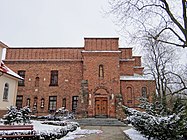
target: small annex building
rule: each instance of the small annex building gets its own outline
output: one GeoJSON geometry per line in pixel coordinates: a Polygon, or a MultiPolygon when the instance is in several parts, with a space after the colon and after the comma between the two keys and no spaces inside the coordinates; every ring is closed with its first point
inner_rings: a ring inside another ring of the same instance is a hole
{"type": "Polygon", "coordinates": [[[19,83],[16,105],[19,108],[27,105],[38,115],[46,114],[50,112],[54,112],[57,108],[64,107],[71,111],[75,112],[81,116],[90,117],[119,117],[120,111],[119,103],[126,105],[130,107],[137,108],[139,103],[138,98],[142,96],[147,97],[151,100],[151,96],[155,91],[155,83],[153,80],[146,78],[143,74],[143,68],[141,65],[141,56],[132,56],[132,48],[119,48],[118,42],[120,38],[84,38],[84,47],[31,47],[7,48],[6,55],[4,62],[6,65],[18,73],[18,74],[25,79],[19,83]]]}
{"type": "Polygon", "coordinates": [[[7,46],[1,42],[0,43],[0,116],[3,116],[6,112],[7,111],[7,107],[14,106],[16,105],[16,100],[18,84],[19,79],[20,81],[24,79],[18,75],[18,74],[14,72],[5,65],[2,61],[3,50],[4,48],[8,48],[8,46],[7,46]]]}

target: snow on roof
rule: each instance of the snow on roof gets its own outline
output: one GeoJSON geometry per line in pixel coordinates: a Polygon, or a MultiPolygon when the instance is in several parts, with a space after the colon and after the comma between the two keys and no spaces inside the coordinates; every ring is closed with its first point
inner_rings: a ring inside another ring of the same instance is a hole
{"type": "Polygon", "coordinates": [[[4,63],[1,62],[0,69],[0,71],[14,77],[22,80],[24,79],[18,75],[18,74],[14,72],[6,66],[5,67],[4,63]]]}
{"type": "Polygon", "coordinates": [[[83,52],[96,53],[94,52],[100,53],[98,52],[103,53],[104,52],[105,53],[109,53],[107,52],[111,53],[115,53],[113,52],[118,53],[122,52],[120,51],[101,51],[103,50],[99,51],[87,51],[83,50],[82,52],[83,52]]]}
{"type": "Polygon", "coordinates": [[[130,58],[126,59],[120,59],[120,61],[128,62],[129,61],[135,61],[135,59],[133,58],[130,58]]]}
{"type": "Polygon", "coordinates": [[[8,48],[8,46],[2,42],[0,40],[0,47],[4,48],[8,48]]]}
{"type": "Polygon", "coordinates": [[[149,77],[143,75],[135,74],[132,76],[120,76],[120,80],[154,80],[149,77]]]}

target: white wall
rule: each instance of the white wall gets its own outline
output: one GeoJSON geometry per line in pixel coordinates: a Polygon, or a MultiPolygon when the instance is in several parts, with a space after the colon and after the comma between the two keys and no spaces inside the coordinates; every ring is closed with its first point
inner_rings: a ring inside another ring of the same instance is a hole
{"type": "Polygon", "coordinates": [[[0,76],[0,110],[7,110],[7,107],[11,107],[9,106],[14,105],[15,107],[16,101],[17,90],[18,84],[18,80],[13,78],[6,74],[2,74],[4,75],[0,76]],[[8,100],[7,101],[3,101],[4,87],[6,82],[7,83],[9,84],[8,96],[8,100]]]}

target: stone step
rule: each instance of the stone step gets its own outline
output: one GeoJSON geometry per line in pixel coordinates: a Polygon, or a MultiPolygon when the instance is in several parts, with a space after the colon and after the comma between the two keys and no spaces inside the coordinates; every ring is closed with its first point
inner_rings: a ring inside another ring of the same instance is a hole
{"type": "Polygon", "coordinates": [[[122,122],[116,119],[112,118],[83,118],[81,119],[76,119],[75,121],[79,123],[80,125],[89,126],[125,126],[127,125],[122,122]]]}

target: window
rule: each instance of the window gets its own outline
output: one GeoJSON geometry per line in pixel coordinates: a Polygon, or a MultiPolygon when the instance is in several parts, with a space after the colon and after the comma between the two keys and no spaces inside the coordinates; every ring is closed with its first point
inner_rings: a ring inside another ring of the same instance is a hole
{"type": "Polygon", "coordinates": [[[142,97],[147,98],[147,88],[146,87],[142,87],[142,97]]]}
{"type": "Polygon", "coordinates": [[[66,108],[66,98],[63,98],[62,103],[62,107],[66,108]]]}
{"type": "Polygon", "coordinates": [[[127,87],[127,105],[130,107],[132,107],[133,99],[133,92],[131,87],[127,87]]]}
{"type": "Polygon", "coordinates": [[[35,87],[39,87],[39,77],[36,77],[35,80],[35,87]]]}
{"type": "Polygon", "coordinates": [[[103,65],[99,65],[99,76],[100,78],[104,78],[104,66],[103,65]]]}
{"type": "Polygon", "coordinates": [[[57,70],[53,70],[52,69],[51,74],[50,86],[58,86],[58,71],[57,70]]]}
{"type": "Polygon", "coordinates": [[[35,97],[34,97],[33,110],[35,110],[36,112],[37,108],[37,99],[39,98],[35,97]]]}
{"type": "Polygon", "coordinates": [[[27,98],[27,102],[26,106],[30,107],[30,98],[27,98]]]}
{"type": "MultiPolygon", "coordinates": [[[[23,78],[25,78],[25,71],[21,70],[22,71],[18,71],[18,75],[22,77],[23,78]]],[[[24,86],[25,85],[24,80],[20,80],[22,81],[18,81],[18,86],[24,86]]]]}
{"type": "Polygon", "coordinates": [[[49,111],[55,111],[56,109],[57,100],[57,96],[49,96],[49,111]]]}
{"type": "Polygon", "coordinates": [[[16,99],[16,105],[17,109],[18,109],[22,108],[23,96],[22,95],[18,95],[16,99]]]}
{"type": "Polygon", "coordinates": [[[78,96],[73,96],[72,99],[72,111],[75,112],[77,107],[78,101],[78,96]]]}
{"type": "Polygon", "coordinates": [[[41,108],[44,108],[44,98],[42,98],[41,101],[41,108]]]}
{"type": "Polygon", "coordinates": [[[8,83],[5,83],[4,89],[3,100],[8,100],[8,97],[9,85],[8,83]]]}

